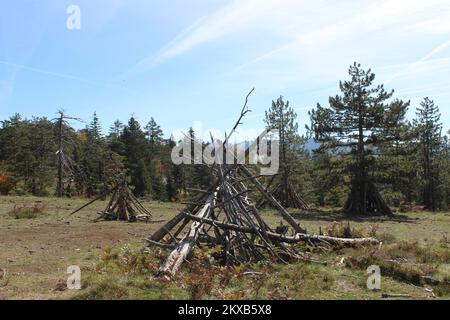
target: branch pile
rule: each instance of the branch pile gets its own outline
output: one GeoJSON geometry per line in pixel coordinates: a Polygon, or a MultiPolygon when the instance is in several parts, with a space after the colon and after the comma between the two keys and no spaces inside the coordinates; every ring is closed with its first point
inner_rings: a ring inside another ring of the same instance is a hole
{"type": "Polygon", "coordinates": [[[76,213],[87,207],[97,201],[110,195],[111,195],[108,204],[104,210],[98,213],[99,215],[98,220],[104,219],[110,221],[112,220],[134,222],[139,221],[143,221],[147,222],[151,220],[152,216],[150,212],[146,209],[134,195],[128,186],[125,179],[123,179],[111,188],[107,190],[98,197],[76,210],[72,214],[76,213]]]}
{"type": "MultiPolygon", "coordinates": [[[[282,201],[282,199],[286,198],[287,207],[292,208],[303,210],[308,210],[309,206],[307,202],[297,193],[294,187],[291,183],[288,183],[287,195],[284,195],[282,185],[281,183],[270,192],[277,200],[282,201]]],[[[258,202],[257,207],[259,209],[269,204],[265,198],[261,198],[258,202]]],[[[274,179],[273,179],[268,183],[267,189],[269,189],[274,179]]]]}
{"type": "MultiPolygon", "coordinates": [[[[295,249],[292,244],[302,242],[349,246],[361,244],[379,244],[378,240],[370,238],[364,239],[342,239],[322,236],[310,235],[300,226],[290,214],[245,165],[239,164],[228,165],[222,164],[216,164],[211,167],[214,174],[215,180],[210,189],[205,192],[147,239],[150,245],[157,246],[171,250],[171,252],[160,270],[160,275],[172,277],[176,274],[182,264],[186,260],[196,247],[220,248],[219,252],[213,255],[216,261],[224,265],[238,265],[261,261],[266,262],[275,260],[286,263],[295,260],[323,263],[312,259],[306,254],[295,249]],[[257,190],[263,198],[278,211],[282,218],[281,224],[274,229],[263,218],[261,214],[251,200],[249,194],[257,190]],[[291,229],[291,235],[288,234],[291,229]]],[[[248,111],[245,103],[239,119],[232,131],[236,129],[241,120],[248,111]]]]}

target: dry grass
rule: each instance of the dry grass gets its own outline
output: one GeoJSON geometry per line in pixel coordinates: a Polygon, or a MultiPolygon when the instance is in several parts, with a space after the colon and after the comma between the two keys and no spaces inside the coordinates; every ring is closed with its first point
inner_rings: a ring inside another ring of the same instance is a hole
{"type": "Polygon", "coordinates": [[[12,210],[8,212],[8,215],[16,219],[34,219],[46,213],[47,207],[45,204],[41,203],[33,203],[35,204],[28,205],[24,204],[20,205],[15,205],[13,209],[12,210]]]}

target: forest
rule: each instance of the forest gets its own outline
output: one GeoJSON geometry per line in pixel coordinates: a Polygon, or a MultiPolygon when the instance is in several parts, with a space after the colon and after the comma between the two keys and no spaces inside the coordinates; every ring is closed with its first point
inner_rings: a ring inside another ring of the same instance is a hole
{"type": "MultiPolygon", "coordinates": [[[[311,107],[310,119],[299,119],[287,97],[280,97],[269,103],[264,120],[267,129],[278,129],[280,133],[281,167],[278,176],[264,178],[266,185],[279,184],[279,198],[285,208],[294,206],[289,195],[293,191],[308,206],[342,208],[342,212],[351,215],[391,215],[394,209],[408,211],[415,204],[429,211],[448,210],[450,202],[450,146],[447,136],[450,132],[441,124],[439,108],[431,97],[424,97],[420,105],[412,106],[410,102],[397,99],[394,91],[389,91],[376,81],[374,72],[356,63],[349,67],[349,74],[339,84],[338,93],[330,96],[328,104],[311,107]],[[406,114],[410,108],[416,109],[414,117],[410,120],[406,114]],[[299,135],[299,126],[306,126],[306,135],[299,135]]],[[[53,119],[42,117],[24,118],[18,113],[0,123],[0,194],[16,196],[30,195],[44,197],[48,196],[90,198],[100,195],[114,184],[120,176],[125,176],[135,197],[164,202],[183,202],[193,190],[205,189],[211,185],[211,172],[206,165],[174,165],[171,160],[171,150],[180,142],[167,135],[153,117],[140,122],[133,116],[126,122],[118,120],[106,129],[100,115],[95,112],[87,124],[59,109],[53,119]],[[83,129],[73,129],[85,125],[83,129]]],[[[185,128],[191,139],[197,138],[193,128],[185,128]]]]}

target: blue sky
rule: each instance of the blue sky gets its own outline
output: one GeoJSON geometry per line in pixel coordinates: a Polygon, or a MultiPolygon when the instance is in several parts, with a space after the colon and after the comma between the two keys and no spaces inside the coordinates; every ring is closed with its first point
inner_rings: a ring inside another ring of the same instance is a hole
{"type": "Polygon", "coordinates": [[[0,1],[0,119],[4,119],[18,112],[28,117],[35,115],[53,117],[57,109],[64,108],[69,114],[89,121],[93,112],[97,111],[105,130],[118,118],[125,122],[133,113],[143,125],[153,116],[168,134],[202,121],[204,133],[214,128],[222,132],[232,126],[247,93],[252,87],[257,88],[249,103],[253,112],[245,121],[242,131],[263,128],[263,113],[279,95],[283,95],[298,112],[301,131],[308,120],[307,111],[318,102],[326,104],[329,96],[338,93],[338,81],[346,78],[347,67],[355,61],[373,69],[379,81],[396,91],[396,97],[413,101],[409,117],[423,97],[430,96],[440,107],[445,131],[450,128],[450,0],[350,0],[330,1],[273,0],[40,0],[0,1]],[[78,5],[81,11],[81,30],[69,30],[66,26],[68,5],[78,5]]]}

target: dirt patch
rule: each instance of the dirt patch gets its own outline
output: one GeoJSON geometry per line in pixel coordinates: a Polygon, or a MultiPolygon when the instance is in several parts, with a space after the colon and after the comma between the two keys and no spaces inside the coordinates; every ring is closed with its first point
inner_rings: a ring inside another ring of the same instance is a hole
{"type": "Polygon", "coordinates": [[[72,294],[64,290],[54,290],[62,285],[69,275],[65,272],[70,265],[78,265],[82,267],[93,263],[105,248],[117,246],[122,243],[144,239],[156,228],[156,224],[129,223],[113,222],[68,224],[66,221],[57,223],[43,223],[39,225],[9,226],[0,228],[0,246],[2,250],[0,254],[0,264],[8,273],[10,277],[8,285],[0,287],[0,299],[46,299],[62,297],[72,294]]]}

